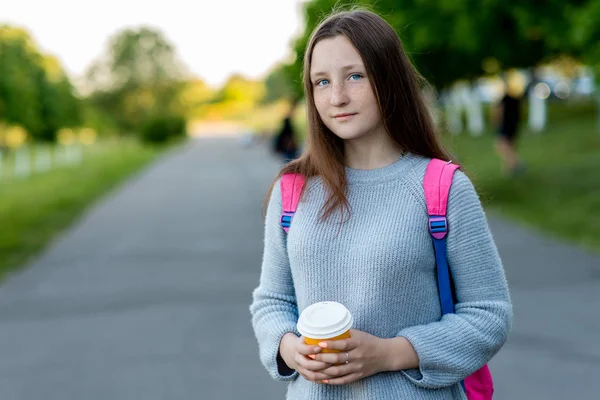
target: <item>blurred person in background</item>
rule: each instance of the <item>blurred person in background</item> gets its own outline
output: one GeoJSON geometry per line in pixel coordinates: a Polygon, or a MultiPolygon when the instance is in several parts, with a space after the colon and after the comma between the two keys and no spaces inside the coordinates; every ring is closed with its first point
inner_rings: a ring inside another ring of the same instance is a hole
{"type": "Polygon", "coordinates": [[[455,314],[443,317],[437,283],[436,254],[427,227],[428,213],[424,190],[425,171],[433,158],[450,165],[448,152],[443,148],[420,90],[422,78],[411,63],[396,32],[382,17],[369,11],[355,10],[333,14],[313,31],[305,53],[303,78],[307,110],[308,145],[302,156],[282,167],[267,195],[263,257],[258,287],[254,291],[250,310],[261,361],[274,379],[288,382],[287,400],[398,400],[467,400],[461,383],[465,377],[481,369],[501,348],[509,335],[512,318],[512,307],[503,268],[478,195],[466,174],[456,170],[448,199],[447,257],[451,265],[456,297],[455,314]],[[309,305],[326,300],[341,303],[353,314],[354,322],[349,339],[331,340],[308,346],[297,329],[298,317],[309,305]],[[300,200],[287,234],[282,219],[281,177],[287,173],[300,174],[306,181],[299,192],[300,200]]]}
{"type": "Polygon", "coordinates": [[[293,127],[293,118],[296,107],[298,103],[298,100],[294,98],[290,102],[289,108],[284,118],[280,129],[274,137],[274,152],[282,157],[283,161],[287,163],[297,158],[299,153],[299,143],[293,127]]]}
{"type": "Polygon", "coordinates": [[[522,174],[525,170],[525,165],[519,158],[517,153],[516,144],[518,138],[521,120],[522,89],[519,82],[513,74],[508,74],[504,79],[504,94],[500,100],[495,106],[493,112],[493,119],[497,129],[496,150],[502,160],[504,169],[509,176],[516,176],[522,174]]]}

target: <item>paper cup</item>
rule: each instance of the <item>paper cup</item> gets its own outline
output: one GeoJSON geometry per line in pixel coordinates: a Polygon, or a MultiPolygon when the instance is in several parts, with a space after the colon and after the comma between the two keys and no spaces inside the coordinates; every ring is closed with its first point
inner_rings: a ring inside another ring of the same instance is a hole
{"type": "MultiPolygon", "coordinates": [[[[350,312],[340,303],[327,301],[313,304],[305,309],[301,314],[298,321],[297,328],[304,338],[306,343],[310,345],[315,345],[324,340],[335,340],[346,339],[350,337],[350,329],[352,326],[353,318],[350,312]]],[[[323,349],[322,352],[338,352],[338,350],[327,349],[323,349]]]]}

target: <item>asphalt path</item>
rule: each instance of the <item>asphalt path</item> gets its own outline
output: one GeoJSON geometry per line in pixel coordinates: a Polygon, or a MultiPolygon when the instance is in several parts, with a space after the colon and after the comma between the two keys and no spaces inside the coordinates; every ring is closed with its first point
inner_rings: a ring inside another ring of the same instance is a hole
{"type": "MultiPolygon", "coordinates": [[[[171,151],[90,207],[85,215],[28,265],[0,285],[0,400],[229,399],[284,399],[285,383],[272,381],[260,364],[249,312],[251,293],[258,283],[263,243],[262,201],[279,165],[263,145],[244,147],[236,137],[214,138],[203,136],[171,151]]],[[[515,324],[508,343],[490,364],[496,383],[496,400],[523,399],[599,399],[600,345],[600,256],[537,235],[488,212],[489,221],[504,262],[514,304],[515,324]]]]}

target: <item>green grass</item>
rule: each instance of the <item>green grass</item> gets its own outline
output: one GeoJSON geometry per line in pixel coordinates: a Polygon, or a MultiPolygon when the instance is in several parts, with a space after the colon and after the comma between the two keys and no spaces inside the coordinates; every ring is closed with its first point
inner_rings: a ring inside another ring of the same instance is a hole
{"type": "Polygon", "coordinates": [[[119,183],[153,159],[160,152],[160,148],[144,146],[134,141],[121,141],[117,143],[106,143],[94,146],[87,152],[81,165],[72,167],[60,167],[46,173],[34,175],[26,179],[0,179],[0,267],[0,278],[4,277],[8,272],[22,265],[45,246],[54,236],[65,228],[81,214],[84,209],[119,183]]]}
{"type": "Polygon", "coordinates": [[[493,135],[489,132],[477,139],[464,134],[445,138],[450,148],[474,182],[485,204],[490,208],[543,233],[563,239],[596,251],[600,251],[600,145],[600,135],[597,131],[597,120],[596,111],[592,103],[573,107],[555,105],[550,109],[548,129],[539,135],[524,129],[519,141],[519,152],[529,168],[523,176],[511,179],[502,172],[500,159],[494,151],[493,135]]]}

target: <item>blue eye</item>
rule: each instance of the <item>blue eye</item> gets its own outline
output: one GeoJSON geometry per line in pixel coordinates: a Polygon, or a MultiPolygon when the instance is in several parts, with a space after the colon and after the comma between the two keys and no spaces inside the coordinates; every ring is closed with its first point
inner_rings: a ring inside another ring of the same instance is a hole
{"type": "Polygon", "coordinates": [[[358,80],[362,78],[363,77],[359,74],[354,74],[350,76],[350,79],[354,80],[358,80]]]}
{"type": "Polygon", "coordinates": [[[318,86],[323,86],[328,83],[330,82],[327,79],[323,79],[319,81],[315,84],[318,86]]]}

